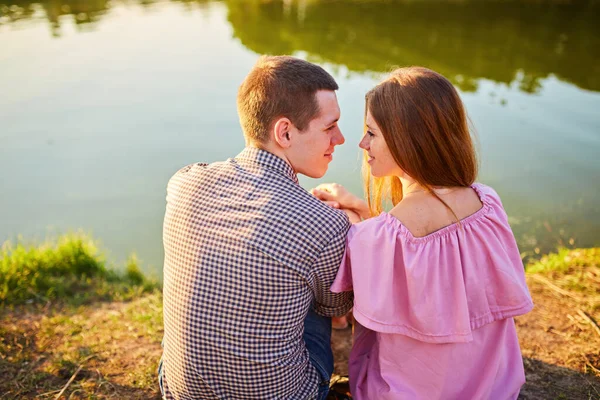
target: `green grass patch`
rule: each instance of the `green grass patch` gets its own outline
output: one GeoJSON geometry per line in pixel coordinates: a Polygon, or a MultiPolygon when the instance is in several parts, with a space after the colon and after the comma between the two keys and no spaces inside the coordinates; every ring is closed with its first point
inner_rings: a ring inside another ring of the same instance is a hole
{"type": "Polygon", "coordinates": [[[588,268],[597,269],[600,265],[600,248],[572,249],[560,248],[557,253],[551,253],[542,257],[539,261],[531,263],[526,269],[528,273],[567,273],[588,268]]]}
{"type": "Polygon", "coordinates": [[[577,296],[585,300],[589,307],[590,313],[600,309],[600,248],[587,248],[585,249],[561,249],[556,253],[552,253],[544,256],[538,261],[529,265],[526,270],[529,275],[540,275],[548,282],[557,287],[568,291],[577,296]]]}
{"type": "Polygon", "coordinates": [[[15,243],[5,242],[0,250],[0,306],[30,303],[45,303],[56,300],[62,300],[75,305],[101,300],[127,300],[137,297],[143,293],[153,291],[159,287],[158,282],[145,277],[141,271],[138,260],[134,255],[129,258],[122,274],[106,266],[105,257],[99,250],[96,242],[87,235],[79,233],[63,235],[57,238],[38,245],[28,245],[21,241],[15,243]]]}

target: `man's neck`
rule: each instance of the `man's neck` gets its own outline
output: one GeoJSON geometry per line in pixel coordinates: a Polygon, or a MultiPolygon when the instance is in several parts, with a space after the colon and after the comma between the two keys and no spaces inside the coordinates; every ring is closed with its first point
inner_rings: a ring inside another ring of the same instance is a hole
{"type": "Polygon", "coordinates": [[[272,143],[262,144],[251,142],[252,143],[247,143],[247,147],[251,147],[260,149],[268,152],[282,159],[283,160],[295,171],[295,170],[283,151],[283,150],[272,143]]]}

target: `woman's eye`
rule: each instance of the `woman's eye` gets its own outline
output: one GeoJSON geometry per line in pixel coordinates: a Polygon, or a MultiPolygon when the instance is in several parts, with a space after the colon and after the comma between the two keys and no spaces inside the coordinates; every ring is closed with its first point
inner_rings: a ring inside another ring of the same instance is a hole
{"type": "Polygon", "coordinates": [[[374,135],[373,132],[372,132],[368,130],[367,129],[367,134],[371,137],[375,136],[374,135]]]}

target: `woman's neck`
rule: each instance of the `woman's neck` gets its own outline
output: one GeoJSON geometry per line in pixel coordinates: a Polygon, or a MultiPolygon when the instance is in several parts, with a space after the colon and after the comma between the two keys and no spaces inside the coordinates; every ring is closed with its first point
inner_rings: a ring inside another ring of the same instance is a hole
{"type": "MultiPolygon", "coordinates": [[[[411,178],[407,177],[399,177],[402,185],[402,189],[403,197],[411,194],[412,193],[422,193],[429,191],[415,180],[411,178]]],[[[443,195],[451,193],[455,191],[458,187],[451,187],[435,186],[431,188],[435,194],[439,195],[443,195]]]]}
{"type": "Polygon", "coordinates": [[[418,182],[411,178],[407,177],[399,177],[400,181],[402,185],[402,190],[403,196],[405,196],[411,193],[424,192],[425,190],[418,182]]]}

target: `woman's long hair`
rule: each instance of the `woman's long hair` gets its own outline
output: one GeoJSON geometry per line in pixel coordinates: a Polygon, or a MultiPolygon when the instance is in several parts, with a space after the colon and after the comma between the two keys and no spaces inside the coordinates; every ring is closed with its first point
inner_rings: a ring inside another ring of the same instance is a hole
{"type": "MultiPolygon", "coordinates": [[[[433,191],[433,187],[468,187],[476,180],[478,169],[477,157],[463,104],[455,88],[444,76],[421,66],[396,69],[390,76],[367,93],[366,97],[365,120],[367,109],[377,124],[394,159],[400,168],[426,190],[437,198],[451,211],[458,222],[458,218],[452,209],[433,191]]],[[[374,217],[382,212],[383,200],[390,199],[394,205],[401,201],[403,196],[401,183],[398,177],[390,177],[376,178],[371,176],[367,153],[365,150],[363,168],[368,205],[374,217]]]]}

